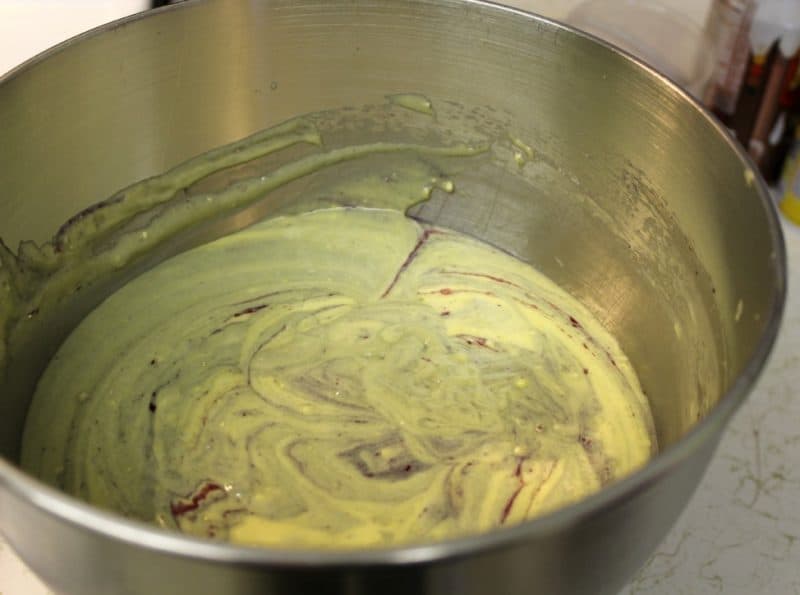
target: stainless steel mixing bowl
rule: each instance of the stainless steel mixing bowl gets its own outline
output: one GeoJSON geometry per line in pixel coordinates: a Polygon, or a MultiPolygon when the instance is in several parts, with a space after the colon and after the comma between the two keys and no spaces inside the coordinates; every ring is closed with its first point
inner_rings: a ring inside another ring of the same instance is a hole
{"type": "MultiPolygon", "coordinates": [[[[611,48],[551,21],[486,3],[463,0],[376,0],[292,1],[211,0],[191,2],[112,24],[50,51],[0,79],[0,235],[13,245],[25,237],[43,241],[70,215],[131,182],[159,172],[184,159],[298,114],[343,106],[381,105],[388,93],[425,93],[437,108],[436,126],[496,139],[493,160],[458,175],[455,199],[436,198],[416,211],[417,216],[473,233],[528,259],[587,304],[615,334],[631,358],[651,401],[662,451],[645,469],[584,501],[537,520],[489,534],[429,545],[346,553],[247,549],[186,538],[101,512],[50,489],[16,468],[22,426],[36,379],[64,336],[89,308],[111,290],[113,280],[54,312],[19,341],[10,341],[0,395],[0,525],[9,542],[46,582],[65,593],[301,593],[334,594],[415,593],[507,594],[614,593],[647,558],[690,498],[728,421],[755,382],[777,333],[785,290],[785,259],[780,229],[766,191],[743,154],[712,118],[667,80],[611,48]],[[524,167],[511,166],[512,139],[522,139],[534,150],[524,167]]],[[[424,123],[407,121],[412,136],[425,136],[424,123]]],[[[210,226],[193,242],[221,233],[223,227],[210,226]]],[[[227,220],[225,229],[253,218],[227,220]]]]}

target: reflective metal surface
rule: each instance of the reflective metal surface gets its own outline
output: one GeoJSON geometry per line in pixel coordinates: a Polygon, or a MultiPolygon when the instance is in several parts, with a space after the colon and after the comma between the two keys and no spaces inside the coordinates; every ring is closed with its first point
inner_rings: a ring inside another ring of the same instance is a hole
{"type": "MultiPolygon", "coordinates": [[[[20,554],[49,584],[66,593],[431,593],[613,593],[642,564],[676,518],[696,486],[726,422],[757,377],[777,332],[785,287],[785,261],[779,228],[762,184],[750,174],[748,162],[710,118],[669,83],[623,55],[556,24],[488,4],[463,1],[279,1],[213,0],[183,4],[110,26],[65,45],[0,79],[0,235],[11,245],[28,238],[44,241],[70,215],[133,181],[160,172],[189,157],[302,113],[347,106],[382,105],[388,93],[424,92],[438,109],[433,134],[475,135],[496,140],[492,160],[457,175],[455,200],[438,197],[414,211],[418,217],[472,233],[526,258],[586,303],[614,332],[633,361],[652,404],[662,453],[644,470],[592,498],[544,518],[492,534],[428,546],[356,553],[311,553],[245,549],[182,538],[102,513],[46,488],[14,467],[24,418],[36,378],[62,338],[103,291],[74,304],[31,334],[32,341],[9,346],[14,360],[0,388],[0,527],[20,554]],[[522,169],[513,164],[511,137],[531,145],[534,155],[522,169]]],[[[194,238],[195,243],[231,228],[230,221],[194,238]]],[[[417,120],[409,120],[409,135],[427,134],[417,120]]],[[[367,114],[380,129],[379,111],[367,114]]]]}

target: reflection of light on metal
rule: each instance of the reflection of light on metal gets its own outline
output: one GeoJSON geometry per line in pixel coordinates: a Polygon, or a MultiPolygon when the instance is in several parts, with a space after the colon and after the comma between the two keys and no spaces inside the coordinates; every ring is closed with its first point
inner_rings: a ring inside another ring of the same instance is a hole
{"type": "MultiPolygon", "coordinates": [[[[222,139],[225,143],[246,136],[253,132],[253,122],[263,123],[263,104],[265,95],[276,92],[278,86],[267,71],[261,76],[253,76],[253,72],[263,70],[257,60],[265,60],[252,50],[252,43],[246,18],[246,3],[224,3],[220,9],[228,29],[211,28],[205,43],[200,50],[189,53],[177,49],[181,36],[193,34],[179,26],[170,33],[176,37],[176,51],[172,54],[175,64],[171,76],[175,79],[166,94],[156,100],[182,114],[180,118],[169,116],[161,128],[167,132],[160,141],[165,154],[174,154],[176,148],[183,159],[199,151],[210,149],[222,139]],[[193,126],[182,126],[179,131],[174,128],[174,120],[195,122],[193,126]],[[219,106],[213,117],[208,118],[208,104],[219,106]]],[[[170,167],[171,163],[160,163],[159,169],[170,167]]],[[[163,52],[158,59],[163,62],[163,52]]]]}

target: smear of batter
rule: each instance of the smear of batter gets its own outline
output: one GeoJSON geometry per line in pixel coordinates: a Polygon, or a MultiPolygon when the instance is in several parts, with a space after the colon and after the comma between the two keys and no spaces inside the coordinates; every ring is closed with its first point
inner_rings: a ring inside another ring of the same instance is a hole
{"type": "Polygon", "coordinates": [[[27,421],[22,460],[25,469],[98,506],[198,535],[263,546],[352,548],[437,540],[519,522],[580,499],[643,465],[655,450],[650,412],[632,367],[615,341],[582,305],[528,265],[477,240],[446,229],[423,226],[394,210],[336,208],[272,219],[172,258],[123,287],[86,318],[61,348],[41,380],[27,421]]]}

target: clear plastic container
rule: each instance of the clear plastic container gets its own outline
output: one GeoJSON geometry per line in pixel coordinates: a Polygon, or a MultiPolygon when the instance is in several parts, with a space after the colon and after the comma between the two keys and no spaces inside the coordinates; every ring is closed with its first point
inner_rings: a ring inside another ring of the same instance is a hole
{"type": "Polygon", "coordinates": [[[705,104],[724,120],[734,114],[748,63],[750,46],[749,35],[756,6],[756,0],[714,0],[707,22],[707,28],[710,38],[714,41],[716,64],[710,85],[705,97],[705,104]]]}

